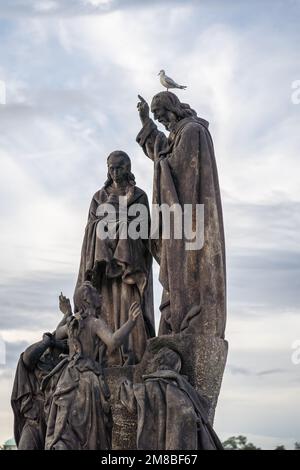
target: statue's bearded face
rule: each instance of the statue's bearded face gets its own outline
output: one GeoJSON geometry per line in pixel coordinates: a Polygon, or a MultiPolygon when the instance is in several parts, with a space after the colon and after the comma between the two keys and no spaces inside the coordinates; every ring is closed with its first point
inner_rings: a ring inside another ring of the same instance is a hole
{"type": "Polygon", "coordinates": [[[124,159],[120,156],[112,156],[109,158],[108,167],[108,171],[110,176],[115,183],[121,183],[126,180],[128,172],[128,170],[127,165],[124,159]]]}
{"type": "Polygon", "coordinates": [[[167,109],[161,105],[157,103],[152,103],[151,110],[154,116],[154,119],[161,123],[168,131],[172,130],[172,128],[177,121],[177,118],[175,114],[167,109]]]}

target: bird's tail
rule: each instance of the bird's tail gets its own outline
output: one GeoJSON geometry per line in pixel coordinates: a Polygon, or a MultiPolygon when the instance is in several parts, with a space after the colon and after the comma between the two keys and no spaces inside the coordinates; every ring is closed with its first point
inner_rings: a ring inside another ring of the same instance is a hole
{"type": "Polygon", "coordinates": [[[179,88],[182,89],[186,89],[187,87],[188,86],[184,86],[180,85],[179,88]]]}

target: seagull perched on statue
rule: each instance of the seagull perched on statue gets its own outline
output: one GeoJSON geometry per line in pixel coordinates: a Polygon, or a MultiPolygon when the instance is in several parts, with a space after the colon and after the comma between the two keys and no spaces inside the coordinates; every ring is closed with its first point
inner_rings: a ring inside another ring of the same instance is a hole
{"type": "Polygon", "coordinates": [[[188,87],[177,84],[172,78],[171,78],[166,75],[164,70],[160,70],[159,74],[158,74],[160,77],[160,82],[166,89],[167,87],[167,92],[170,88],[185,89],[188,87]]]}

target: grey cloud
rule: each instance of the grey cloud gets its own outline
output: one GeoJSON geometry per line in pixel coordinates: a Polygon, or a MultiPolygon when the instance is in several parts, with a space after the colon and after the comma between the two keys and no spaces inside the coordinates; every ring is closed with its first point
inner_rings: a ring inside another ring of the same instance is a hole
{"type": "Polygon", "coordinates": [[[257,371],[247,368],[230,364],[228,364],[226,368],[228,372],[232,374],[232,375],[251,376],[255,376],[259,377],[266,376],[288,373],[286,372],[288,371],[280,368],[269,369],[261,371],[257,371]]]}
{"type": "MultiPolygon", "coordinates": [[[[48,0],[43,6],[43,1],[39,0],[9,0],[11,1],[1,5],[0,10],[0,15],[11,17],[26,16],[32,16],[49,17],[59,15],[69,17],[67,16],[89,15],[104,14],[113,11],[128,8],[145,8],[163,4],[168,5],[181,4],[180,0],[150,0],[143,0],[142,2],[137,0],[108,0],[103,2],[95,0],[48,0]]],[[[191,3],[196,3],[192,0],[187,0],[191,3]]]]}
{"type": "Polygon", "coordinates": [[[257,376],[266,376],[270,375],[283,374],[287,372],[287,371],[283,369],[277,368],[278,369],[274,369],[264,370],[257,373],[257,376]]]}
{"type": "Polygon", "coordinates": [[[19,329],[48,331],[54,328],[61,318],[61,314],[58,307],[58,297],[61,291],[72,300],[74,285],[74,275],[48,274],[37,272],[24,279],[14,279],[9,282],[0,284],[0,292],[2,301],[1,306],[2,311],[1,314],[0,326],[1,330],[19,329]]]}
{"type": "Polygon", "coordinates": [[[0,383],[2,386],[1,381],[10,381],[11,383],[11,388],[12,386],[12,382],[14,377],[15,371],[15,364],[14,367],[10,369],[6,368],[4,370],[3,366],[0,366],[0,383]]]}
{"type": "MultiPolygon", "coordinates": [[[[242,389],[252,391],[263,384],[277,387],[278,391],[286,386],[294,388],[295,384],[293,382],[298,369],[291,361],[291,355],[292,351],[287,332],[287,336],[286,345],[280,347],[276,342],[276,337],[274,337],[274,343],[269,342],[263,347],[259,344],[255,345],[255,337],[253,337],[252,347],[243,349],[236,345],[230,334],[230,326],[228,330],[229,352],[228,361],[225,372],[225,382],[228,381],[232,387],[238,386],[242,389]],[[243,376],[244,380],[240,381],[243,376]]],[[[245,319],[245,327],[241,326],[240,335],[247,335],[247,326],[249,322],[245,319]]],[[[286,321],[288,322],[290,318],[287,314],[286,321]]],[[[255,323],[255,319],[250,322],[255,323]]]]}
{"type": "MultiPolygon", "coordinates": [[[[221,9],[223,18],[228,16],[231,18],[234,14],[238,20],[245,9],[248,13],[249,20],[252,20],[253,10],[269,8],[269,0],[252,1],[251,5],[238,4],[234,1],[230,1],[226,2],[226,7],[222,8],[224,5],[221,0],[216,0],[209,2],[201,2],[200,6],[198,0],[167,0],[109,0],[105,1],[89,0],[48,0],[44,2],[41,0],[11,0],[8,2],[2,2],[0,8],[0,15],[11,17],[28,16],[50,17],[59,15],[69,17],[81,15],[95,15],[104,14],[112,11],[128,9],[136,9],[134,10],[151,8],[162,5],[171,8],[175,6],[180,6],[188,4],[192,5],[194,9],[198,7],[208,16],[211,11],[220,14],[221,9]]],[[[286,14],[288,12],[286,7],[280,0],[273,2],[273,13],[281,15],[283,7],[286,14]]],[[[292,13],[297,9],[298,5],[294,0],[286,0],[289,4],[289,9],[292,13]]],[[[254,18],[257,19],[257,14],[254,18]]]]}
{"type": "Polygon", "coordinates": [[[1,366],[1,369],[13,369],[15,368],[20,355],[29,345],[30,344],[26,341],[19,341],[15,342],[6,342],[6,362],[4,366],[1,366]]]}
{"type": "Polygon", "coordinates": [[[293,252],[270,250],[256,250],[252,248],[245,254],[235,254],[228,252],[228,294],[229,302],[247,305],[256,304],[262,306],[260,311],[268,311],[275,314],[289,308],[294,310],[300,308],[300,299],[299,295],[300,285],[300,254],[297,252],[293,252]]]}
{"type": "Polygon", "coordinates": [[[275,193],[273,198],[278,202],[271,202],[267,204],[251,203],[244,202],[240,203],[224,201],[225,225],[230,243],[232,238],[243,245],[245,253],[247,249],[247,241],[250,246],[255,246],[258,250],[265,246],[274,247],[278,246],[278,250],[290,250],[290,247],[296,245],[300,253],[300,245],[298,236],[300,229],[300,202],[291,200],[284,194],[275,193]]]}
{"type": "MultiPolygon", "coordinates": [[[[24,103],[14,103],[14,96],[8,97],[8,104],[1,109],[1,131],[0,141],[1,149],[6,150],[20,167],[37,179],[51,195],[64,195],[78,205],[83,202],[82,194],[92,195],[103,183],[106,177],[106,158],[116,145],[135,157],[134,170],[144,174],[139,168],[146,166],[140,150],[135,142],[135,135],[139,128],[134,96],[132,106],[128,109],[124,108],[113,114],[111,107],[119,108],[118,99],[115,92],[116,86],[115,73],[108,79],[96,73],[89,76],[89,82],[84,89],[77,84],[75,89],[58,89],[42,88],[36,83],[27,84],[24,93],[24,103]],[[128,122],[136,120],[136,126],[133,130],[130,141],[128,137],[128,122]],[[103,95],[111,97],[109,103],[103,103],[103,95]],[[125,118],[127,124],[125,137],[124,126],[125,118]]],[[[80,73],[84,79],[84,66],[80,73]]],[[[89,202],[85,204],[87,212],[89,202]]],[[[147,186],[151,188],[150,179],[147,186]]],[[[53,63],[53,69],[57,66],[53,63]]]]}
{"type": "Polygon", "coordinates": [[[295,309],[300,307],[300,245],[299,241],[300,223],[300,202],[285,200],[283,195],[283,201],[278,203],[264,204],[243,204],[228,203],[224,205],[225,225],[229,242],[227,247],[228,293],[229,303],[234,302],[238,304],[262,304],[266,310],[277,312],[287,308],[295,309]]]}
{"type": "Polygon", "coordinates": [[[252,374],[252,373],[249,369],[242,367],[232,365],[228,364],[226,367],[227,371],[231,373],[233,375],[239,375],[248,376],[252,374]]]}

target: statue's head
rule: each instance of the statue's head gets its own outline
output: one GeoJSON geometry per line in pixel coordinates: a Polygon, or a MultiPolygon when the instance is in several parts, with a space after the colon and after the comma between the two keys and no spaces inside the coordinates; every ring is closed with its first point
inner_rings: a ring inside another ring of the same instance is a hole
{"type": "Polygon", "coordinates": [[[101,307],[101,297],[97,290],[90,281],[84,281],[76,290],[74,296],[74,302],[76,311],[83,311],[87,309],[92,309],[99,310],[101,307]]]}
{"type": "Polygon", "coordinates": [[[108,173],[107,178],[108,178],[105,184],[106,187],[114,182],[118,184],[125,182],[127,182],[132,185],[135,185],[135,180],[134,176],[131,172],[131,161],[129,156],[125,152],[120,150],[116,150],[109,154],[107,161],[108,173]]]}
{"type": "Polygon", "coordinates": [[[152,100],[151,105],[151,110],[154,116],[154,119],[159,121],[160,123],[164,125],[167,130],[171,131],[176,123],[182,119],[188,117],[196,117],[197,115],[195,111],[191,109],[189,105],[184,103],[181,103],[178,97],[173,93],[168,91],[164,91],[155,95],[152,100]]]}
{"type": "Polygon", "coordinates": [[[158,366],[158,370],[171,370],[179,373],[181,369],[181,364],[182,366],[180,354],[174,350],[167,347],[162,347],[159,351],[155,356],[155,362],[158,366]]]}

